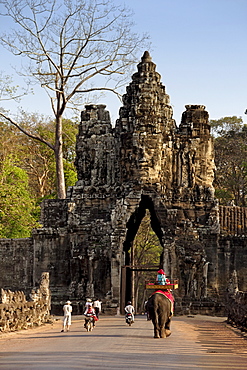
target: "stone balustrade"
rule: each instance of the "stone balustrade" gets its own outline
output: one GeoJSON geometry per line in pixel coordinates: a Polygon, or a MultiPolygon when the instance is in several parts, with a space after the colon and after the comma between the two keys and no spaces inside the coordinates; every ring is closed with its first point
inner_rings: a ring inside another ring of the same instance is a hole
{"type": "Polygon", "coordinates": [[[245,291],[236,291],[235,293],[230,295],[228,301],[227,305],[228,317],[227,322],[231,325],[235,327],[236,327],[242,331],[247,332],[247,292],[245,291]]]}
{"type": "Polygon", "coordinates": [[[231,206],[219,206],[219,214],[220,224],[221,234],[234,235],[238,236],[247,234],[247,208],[245,207],[231,206]]]}
{"type": "Polygon", "coordinates": [[[41,282],[39,288],[32,290],[30,297],[30,301],[27,301],[26,297],[22,291],[13,291],[1,289],[0,302],[0,332],[7,332],[30,328],[34,326],[39,326],[50,321],[50,302],[49,279],[49,273],[42,273],[41,282]]]}

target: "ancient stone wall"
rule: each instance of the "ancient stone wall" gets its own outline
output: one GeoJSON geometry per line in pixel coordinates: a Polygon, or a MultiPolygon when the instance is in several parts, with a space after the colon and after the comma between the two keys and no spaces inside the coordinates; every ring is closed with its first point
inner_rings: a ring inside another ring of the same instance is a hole
{"type": "Polygon", "coordinates": [[[234,327],[236,327],[242,331],[247,332],[247,314],[246,316],[247,308],[247,291],[237,291],[233,294],[229,294],[226,306],[227,313],[228,319],[227,317],[227,322],[234,327]]]}
{"type": "MultiPolygon", "coordinates": [[[[217,203],[214,198],[212,183],[214,171],[213,150],[207,113],[204,106],[188,105],[178,129],[173,118],[168,96],[152,61],[147,51],[138,66],[138,72],[134,74],[123,98],[123,104],[115,128],[111,127],[109,113],[105,110],[105,106],[88,105],[83,113],[76,144],[77,153],[76,162],[79,180],[75,186],[68,191],[70,210],[68,214],[69,235],[75,268],[71,277],[70,290],[74,292],[75,296],[89,294],[110,295],[114,304],[120,302],[121,280],[121,266],[130,263],[130,252],[136,232],[147,209],[151,212],[151,224],[159,239],[164,251],[161,263],[171,277],[177,276],[181,282],[179,294],[199,297],[205,294],[203,270],[207,255],[216,264],[215,245],[219,229],[217,203]],[[207,245],[209,238],[210,234],[211,244],[207,245]],[[183,239],[185,231],[187,240],[183,239]]],[[[217,278],[214,267],[209,272],[212,291],[216,291],[217,278]]]]}
{"type": "Polygon", "coordinates": [[[228,291],[228,287],[230,283],[233,272],[235,272],[237,277],[237,282],[238,289],[243,291],[247,291],[247,273],[246,275],[247,267],[247,241],[245,235],[239,236],[230,235],[224,236],[224,235],[219,237],[218,250],[218,273],[220,277],[219,282],[219,288],[223,295],[228,291]]]}
{"type": "Polygon", "coordinates": [[[26,238],[24,239],[0,239],[0,287],[3,287],[4,289],[23,290],[25,294],[29,294],[31,289],[34,285],[33,278],[33,238],[26,238]]]}
{"type": "Polygon", "coordinates": [[[33,289],[30,295],[30,299],[28,301],[23,291],[13,291],[1,289],[0,304],[0,332],[16,331],[17,330],[30,328],[34,326],[38,326],[49,321],[51,319],[50,314],[50,310],[51,298],[49,288],[49,273],[42,273],[41,280],[39,288],[33,289]]]}
{"type": "Polygon", "coordinates": [[[190,307],[214,306],[218,313],[232,272],[237,268],[241,287],[246,287],[245,271],[247,267],[245,261],[246,245],[244,237],[246,228],[244,210],[220,207],[214,195],[213,181],[215,172],[213,141],[210,133],[209,116],[204,105],[186,105],[180,125],[176,126],[169,97],[149,53],[145,52],[126,90],[115,127],[111,126],[110,115],[103,105],[87,105],[82,112],[76,146],[76,166],[78,174],[78,182],[68,190],[66,200],[45,200],[42,205],[41,219],[42,227],[34,230],[21,257],[21,250],[26,241],[5,241],[0,243],[0,255],[6,253],[6,258],[0,264],[7,272],[6,279],[0,277],[0,285],[10,287],[12,278],[17,283],[16,273],[22,279],[20,284],[31,286],[37,284],[40,274],[49,270],[53,312],[61,311],[61,302],[70,299],[81,311],[87,296],[101,298],[111,312],[131,298],[131,277],[129,273],[124,276],[125,267],[132,264],[131,252],[135,236],[146,212],[151,214],[151,225],[159,240],[162,251],[156,267],[162,267],[170,278],[179,278],[179,289],[174,293],[183,313],[190,307]],[[18,268],[24,266],[26,260],[26,268],[22,276],[18,268]],[[12,259],[18,260],[18,266],[12,267],[12,259]]]}
{"type": "Polygon", "coordinates": [[[68,201],[64,200],[56,199],[47,199],[42,202],[41,207],[41,215],[42,225],[47,228],[52,228],[50,229],[66,227],[68,218],[69,206],[68,201]]]}
{"type": "Polygon", "coordinates": [[[60,301],[63,301],[69,299],[70,292],[69,291],[69,287],[71,279],[71,271],[73,258],[71,255],[70,244],[67,231],[65,228],[54,228],[51,227],[43,229],[37,229],[33,231],[33,278],[34,286],[38,285],[39,277],[44,271],[49,271],[50,275],[50,288],[52,296],[55,297],[60,306],[60,301]]]}

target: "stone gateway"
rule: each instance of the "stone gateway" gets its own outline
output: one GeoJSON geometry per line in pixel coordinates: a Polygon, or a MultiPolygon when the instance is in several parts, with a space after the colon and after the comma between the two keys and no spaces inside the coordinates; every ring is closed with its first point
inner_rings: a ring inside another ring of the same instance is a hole
{"type": "Polygon", "coordinates": [[[239,271],[240,289],[245,290],[247,285],[246,271],[247,267],[246,243],[243,237],[246,231],[246,220],[244,211],[238,207],[220,207],[214,195],[213,183],[215,170],[213,140],[210,134],[209,116],[203,105],[187,105],[178,128],[175,123],[169,97],[149,54],[146,50],[126,91],[115,127],[111,125],[110,116],[104,105],[88,105],[82,113],[76,145],[76,166],[78,174],[78,182],[68,190],[66,200],[45,200],[42,204],[42,228],[33,230],[32,238],[15,240],[0,240],[1,270],[7,272],[0,279],[0,286],[6,288],[31,289],[43,271],[50,272],[50,285],[53,313],[61,309],[61,302],[69,299],[73,302],[73,312],[82,312],[86,297],[99,297],[108,311],[116,313],[116,307],[123,308],[130,295],[129,277],[126,268],[131,262],[131,248],[141,222],[148,209],[151,216],[151,225],[159,240],[163,251],[160,257],[160,265],[170,278],[179,278],[179,289],[175,292],[177,312],[188,312],[189,307],[196,312],[222,313],[224,298],[233,271],[239,271]],[[226,225],[229,217],[227,208],[233,209],[231,216],[237,212],[236,225],[241,224],[241,232],[233,226],[226,236],[222,231],[222,225],[226,225]],[[12,266],[15,258],[19,261],[18,265],[12,266]],[[22,250],[22,258],[18,253],[22,250]]]}

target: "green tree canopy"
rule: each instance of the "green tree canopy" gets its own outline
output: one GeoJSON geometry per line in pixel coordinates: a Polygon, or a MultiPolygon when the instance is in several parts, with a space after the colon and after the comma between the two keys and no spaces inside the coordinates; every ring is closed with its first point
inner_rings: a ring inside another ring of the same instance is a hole
{"type": "Polygon", "coordinates": [[[215,155],[216,173],[214,185],[216,190],[216,195],[222,205],[227,205],[234,204],[238,206],[246,206],[247,186],[247,125],[244,125],[241,117],[232,116],[234,117],[225,117],[218,120],[209,121],[214,130],[215,138],[215,155]]]}
{"type": "Polygon", "coordinates": [[[218,136],[223,136],[228,135],[232,132],[237,132],[242,130],[243,122],[242,117],[232,116],[230,117],[223,117],[217,120],[210,120],[210,124],[212,129],[212,135],[217,137],[218,136]]]}
{"type": "Polygon", "coordinates": [[[28,176],[24,170],[17,166],[18,161],[14,156],[10,155],[5,157],[3,161],[0,164],[0,238],[20,238],[29,237],[32,229],[37,225],[32,214],[35,208],[34,203],[30,195],[28,185],[28,176]]]}
{"type": "MultiPolygon", "coordinates": [[[[24,237],[29,236],[32,229],[36,224],[40,217],[40,202],[45,198],[54,198],[56,195],[55,160],[52,150],[43,143],[38,141],[34,141],[24,135],[15,127],[7,122],[0,122],[0,231],[0,237],[24,237]]],[[[74,165],[76,136],[78,129],[78,123],[70,120],[65,120],[63,135],[64,144],[63,148],[64,152],[64,163],[66,186],[73,186],[77,180],[77,174],[74,165]]],[[[54,120],[37,114],[27,114],[23,112],[21,116],[22,125],[27,128],[31,127],[38,134],[44,134],[50,137],[54,137],[54,120]]]]}
{"type": "MultiPolygon", "coordinates": [[[[147,209],[146,214],[141,223],[133,243],[133,265],[140,267],[152,267],[160,265],[160,257],[163,250],[161,246],[158,238],[151,226],[150,219],[150,213],[147,209]]],[[[132,294],[135,298],[135,302],[133,302],[137,311],[139,312],[143,311],[145,298],[145,281],[148,280],[155,281],[156,277],[156,272],[152,271],[136,271],[132,277],[134,280],[134,291],[132,294]]]]}
{"type": "Polygon", "coordinates": [[[134,265],[142,266],[151,265],[159,265],[160,261],[160,257],[162,250],[159,240],[157,236],[153,230],[151,226],[150,219],[150,213],[147,209],[146,214],[141,223],[135,238],[133,246],[134,250],[134,265]]]}
{"type": "MultiPolygon", "coordinates": [[[[14,153],[19,159],[18,166],[22,168],[28,174],[30,190],[34,198],[38,201],[44,198],[56,197],[55,159],[52,150],[46,145],[39,141],[35,141],[22,133],[14,126],[5,121],[0,122],[0,155],[2,156],[14,153]]],[[[77,175],[74,164],[75,156],[75,150],[76,136],[78,132],[78,123],[74,120],[64,119],[63,122],[64,127],[63,132],[63,158],[65,173],[66,186],[73,186],[77,180],[77,175]]],[[[44,135],[52,140],[54,137],[54,120],[48,117],[34,113],[30,113],[22,112],[19,119],[21,126],[28,130],[31,129],[37,135],[44,135]]]]}

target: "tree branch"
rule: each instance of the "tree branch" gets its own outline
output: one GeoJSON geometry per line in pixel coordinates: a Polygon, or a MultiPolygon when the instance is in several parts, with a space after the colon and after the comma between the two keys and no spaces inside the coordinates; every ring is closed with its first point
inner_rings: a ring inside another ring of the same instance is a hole
{"type": "Polygon", "coordinates": [[[122,100],[122,95],[113,89],[104,87],[100,88],[91,88],[82,90],[78,90],[74,92],[77,93],[86,93],[96,91],[109,91],[115,94],[120,99],[118,100],[122,100]]]}
{"type": "Polygon", "coordinates": [[[38,135],[34,135],[31,133],[22,128],[20,125],[11,118],[4,114],[5,113],[0,112],[0,116],[2,116],[4,118],[16,127],[23,133],[29,137],[33,139],[37,140],[43,143],[49,147],[54,151],[55,149],[54,145],[53,145],[40,136],[38,135]]]}

